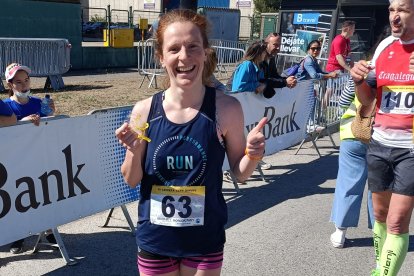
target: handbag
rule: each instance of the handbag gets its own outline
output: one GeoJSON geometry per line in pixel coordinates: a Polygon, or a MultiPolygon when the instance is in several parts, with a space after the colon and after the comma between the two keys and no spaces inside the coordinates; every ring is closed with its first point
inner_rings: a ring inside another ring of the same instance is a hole
{"type": "Polygon", "coordinates": [[[376,107],[376,99],[374,99],[373,103],[369,106],[360,105],[357,109],[355,117],[351,124],[351,129],[352,133],[356,139],[364,143],[368,144],[371,140],[372,128],[374,122],[376,107]],[[361,114],[366,114],[368,113],[369,117],[364,116],[361,114]]]}
{"type": "Polygon", "coordinates": [[[287,77],[293,76],[297,74],[300,66],[300,63],[295,63],[294,65],[288,68],[283,71],[282,76],[287,77]]]}
{"type": "Polygon", "coordinates": [[[281,76],[286,77],[294,76],[298,73],[299,67],[303,64],[306,57],[299,61],[301,62],[295,63],[290,67],[286,69],[283,71],[281,76]]]}

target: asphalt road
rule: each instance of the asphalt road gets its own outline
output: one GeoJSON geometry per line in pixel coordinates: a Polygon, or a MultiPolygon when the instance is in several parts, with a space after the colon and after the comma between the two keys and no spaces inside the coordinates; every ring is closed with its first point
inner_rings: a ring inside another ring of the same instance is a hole
{"type": "MultiPolygon", "coordinates": [[[[295,275],[340,276],[369,275],[374,263],[371,232],[367,227],[365,200],[361,212],[359,228],[348,229],[346,247],[342,249],[336,249],[331,246],[329,238],[335,227],[329,221],[337,170],[338,150],[333,148],[329,138],[325,137],[317,142],[323,156],[319,158],[310,143],[306,143],[298,155],[294,155],[295,147],[264,158],[274,166],[269,170],[264,171],[267,182],[263,182],[256,172],[246,185],[241,186],[242,194],[237,195],[229,182],[224,183],[229,213],[229,221],[227,225],[227,240],[222,275],[270,275],[295,275]]],[[[58,227],[70,257],[79,262],[74,266],[67,266],[58,251],[54,251],[47,247],[42,247],[39,253],[33,254],[28,253],[35,241],[35,236],[26,240],[24,254],[13,255],[8,252],[8,246],[0,246],[0,275],[137,275],[135,239],[131,234],[121,209],[116,208],[108,227],[102,228],[108,211],[58,227]]],[[[414,276],[414,243],[411,235],[409,251],[399,276],[414,276]]],[[[137,203],[126,205],[134,222],[137,218],[137,203]]],[[[338,134],[333,134],[334,140],[339,144],[338,134]]]]}

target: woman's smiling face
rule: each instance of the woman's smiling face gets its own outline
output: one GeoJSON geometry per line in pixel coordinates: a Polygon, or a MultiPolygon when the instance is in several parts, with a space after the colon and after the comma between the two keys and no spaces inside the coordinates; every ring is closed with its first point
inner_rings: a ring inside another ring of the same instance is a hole
{"type": "Polygon", "coordinates": [[[206,57],[206,53],[203,44],[203,40],[200,31],[196,25],[190,22],[176,22],[168,25],[163,35],[164,41],[162,48],[162,54],[160,57],[160,61],[165,68],[169,76],[171,86],[175,86],[183,88],[186,87],[191,86],[195,83],[202,82],[202,74],[206,57]]]}

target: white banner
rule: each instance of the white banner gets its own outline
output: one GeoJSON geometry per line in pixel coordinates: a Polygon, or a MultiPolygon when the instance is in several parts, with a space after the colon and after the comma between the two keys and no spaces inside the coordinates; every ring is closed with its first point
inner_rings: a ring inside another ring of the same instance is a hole
{"type": "Polygon", "coordinates": [[[270,155],[287,148],[300,142],[305,138],[306,132],[306,126],[311,110],[314,97],[313,90],[313,81],[306,81],[298,83],[294,89],[285,88],[281,89],[275,89],[276,95],[269,99],[264,98],[261,94],[257,94],[249,92],[229,94],[238,99],[241,104],[244,113],[245,129],[245,135],[264,117],[268,117],[268,122],[263,131],[266,138],[266,154],[270,155]]]}
{"type": "MultiPolygon", "coordinates": [[[[70,118],[42,121],[41,125],[37,127],[30,123],[9,127],[0,128],[1,141],[0,149],[0,246],[19,239],[138,199],[138,189],[131,189],[124,182],[120,170],[126,151],[118,142],[114,134],[116,128],[120,126],[130,113],[132,107],[126,107],[98,111],[91,115],[70,118]]],[[[246,134],[262,117],[267,116],[269,121],[263,130],[266,137],[266,154],[272,154],[298,143],[305,137],[307,120],[309,116],[313,97],[313,84],[309,81],[299,83],[294,89],[276,89],[276,94],[271,100],[252,93],[243,93],[231,94],[241,102],[244,113],[246,134]]]]}
{"type": "Polygon", "coordinates": [[[0,163],[0,246],[16,240],[78,219],[138,199],[137,189],[131,189],[124,182],[119,170],[125,151],[114,137],[114,131],[122,122],[126,115],[116,111],[116,114],[105,113],[86,116],[44,121],[37,127],[32,124],[24,124],[11,127],[0,128],[0,137],[2,137],[0,163]]]}

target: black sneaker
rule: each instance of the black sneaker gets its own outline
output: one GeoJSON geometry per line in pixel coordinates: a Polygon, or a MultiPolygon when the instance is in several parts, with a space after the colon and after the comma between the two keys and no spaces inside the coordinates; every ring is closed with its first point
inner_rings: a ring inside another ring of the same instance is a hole
{"type": "Polygon", "coordinates": [[[45,238],[49,243],[53,244],[57,244],[57,242],[53,234],[51,232],[49,235],[48,233],[45,237],[45,238]]]}
{"type": "Polygon", "coordinates": [[[18,254],[23,252],[23,249],[24,239],[20,239],[22,240],[18,240],[12,243],[10,247],[10,252],[13,254],[18,254]]]}

